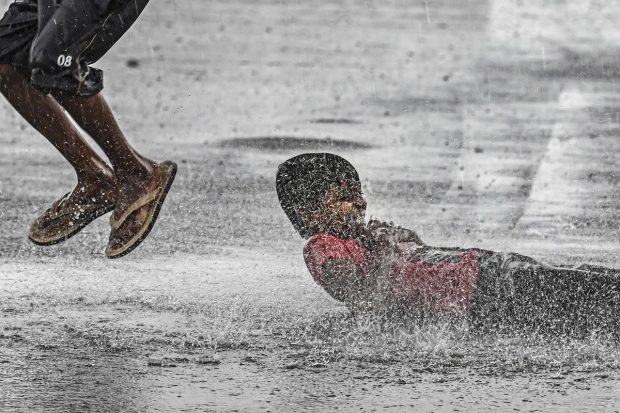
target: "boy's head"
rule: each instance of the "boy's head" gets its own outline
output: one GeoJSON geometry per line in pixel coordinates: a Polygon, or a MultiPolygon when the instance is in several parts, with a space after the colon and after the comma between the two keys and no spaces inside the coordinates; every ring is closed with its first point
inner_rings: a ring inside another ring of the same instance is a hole
{"type": "Polygon", "coordinates": [[[305,238],[324,232],[343,237],[350,237],[355,235],[355,228],[364,222],[366,203],[362,195],[361,184],[358,173],[350,163],[342,157],[328,153],[306,153],[294,157],[281,164],[278,169],[276,179],[276,188],[280,204],[296,230],[305,238]]]}

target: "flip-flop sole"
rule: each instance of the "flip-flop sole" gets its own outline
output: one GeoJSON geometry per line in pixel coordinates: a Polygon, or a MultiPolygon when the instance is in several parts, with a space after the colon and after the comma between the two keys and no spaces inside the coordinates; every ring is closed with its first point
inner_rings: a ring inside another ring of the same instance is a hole
{"type": "Polygon", "coordinates": [[[46,239],[39,239],[35,238],[33,234],[29,232],[28,237],[30,241],[39,246],[49,246],[57,244],[67,240],[72,237],[78,233],[92,222],[98,218],[114,210],[116,205],[112,204],[106,206],[94,211],[86,216],[84,218],[81,222],[70,231],[59,236],[46,239]]]}
{"type": "Polygon", "coordinates": [[[159,213],[169,191],[175,178],[177,170],[177,166],[174,162],[167,161],[160,163],[160,167],[168,169],[162,191],[157,198],[153,200],[154,206],[151,214],[141,229],[136,235],[121,248],[114,250],[106,249],[105,254],[108,258],[113,259],[123,257],[131,252],[148,236],[157,220],[159,213]]]}

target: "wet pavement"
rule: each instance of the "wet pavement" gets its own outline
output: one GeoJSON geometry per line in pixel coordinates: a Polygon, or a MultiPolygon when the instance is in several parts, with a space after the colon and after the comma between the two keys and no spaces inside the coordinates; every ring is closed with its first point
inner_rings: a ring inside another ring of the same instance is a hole
{"type": "Polygon", "coordinates": [[[428,244],[515,251],[554,263],[575,264],[585,262],[620,268],[619,53],[620,33],[615,26],[620,9],[598,1],[389,1],[380,3],[338,0],[326,2],[215,1],[153,3],[123,40],[97,66],[106,71],[106,93],[128,136],[148,157],[176,159],[181,170],[153,234],[131,255],[113,262],[102,257],[109,230],[104,217],[64,244],[43,249],[25,239],[29,221],[74,184],[72,173],[60,156],[5,105],[0,118],[5,127],[0,139],[0,411],[402,411],[414,407],[423,411],[561,411],[617,411],[620,404],[620,350],[616,344],[595,335],[585,339],[511,336],[474,338],[465,327],[355,319],[311,281],[300,254],[303,244],[278,207],[273,182],[276,164],[301,151],[320,150],[342,153],[360,170],[371,214],[416,229],[428,244]]]}

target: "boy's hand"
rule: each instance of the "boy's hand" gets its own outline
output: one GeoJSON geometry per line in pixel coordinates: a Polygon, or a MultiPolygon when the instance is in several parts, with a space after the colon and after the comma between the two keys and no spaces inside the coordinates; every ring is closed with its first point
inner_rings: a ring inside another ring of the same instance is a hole
{"type": "Polygon", "coordinates": [[[398,226],[393,225],[395,224],[376,220],[372,220],[368,223],[367,228],[370,234],[370,237],[380,244],[388,244],[399,247],[399,244],[412,242],[422,246],[426,245],[418,236],[414,231],[398,226]]]}

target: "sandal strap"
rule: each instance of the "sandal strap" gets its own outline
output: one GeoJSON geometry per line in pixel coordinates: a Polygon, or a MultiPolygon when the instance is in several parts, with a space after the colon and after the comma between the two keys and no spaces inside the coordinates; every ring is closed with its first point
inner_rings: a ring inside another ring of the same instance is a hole
{"type": "Polygon", "coordinates": [[[112,217],[111,215],[110,223],[113,230],[118,230],[123,224],[129,216],[141,208],[147,205],[155,200],[159,195],[161,191],[162,187],[157,187],[156,189],[149,193],[142,196],[129,207],[119,218],[115,218],[113,213],[112,217]]]}
{"type": "Polygon", "coordinates": [[[70,192],[65,194],[53,203],[51,208],[50,210],[51,214],[53,217],[57,215],[59,213],[59,209],[62,203],[69,197],[71,193],[70,192]]]}
{"type": "Polygon", "coordinates": [[[79,215],[86,214],[100,210],[109,206],[111,204],[103,203],[98,204],[81,204],[83,205],[74,204],[66,207],[60,210],[57,209],[50,212],[50,219],[57,219],[64,216],[69,215],[75,214],[79,215]]]}

